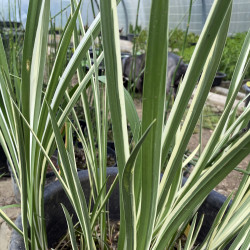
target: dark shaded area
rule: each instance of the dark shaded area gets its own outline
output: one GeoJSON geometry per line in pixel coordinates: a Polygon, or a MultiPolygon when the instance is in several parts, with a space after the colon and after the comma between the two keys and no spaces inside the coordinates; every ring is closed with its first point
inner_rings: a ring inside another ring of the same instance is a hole
{"type": "Polygon", "coordinates": [[[0,29],[5,28],[16,28],[14,27],[20,28],[22,27],[22,23],[20,22],[6,21],[0,21],[0,29]]]}
{"type": "Polygon", "coordinates": [[[1,146],[0,144],[0,175],[4,174],[3,175],[3,176],[8,177],[10,176],[10,174],[7,164],[7,159],[4,151],[2,147],[1,146]]]}

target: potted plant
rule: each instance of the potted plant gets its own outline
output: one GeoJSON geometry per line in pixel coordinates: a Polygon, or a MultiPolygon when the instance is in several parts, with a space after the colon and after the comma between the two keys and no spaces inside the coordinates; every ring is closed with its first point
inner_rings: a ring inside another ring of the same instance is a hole
{"type": "MultiPolygon", "coordinates": [[[[3,50],[0,45],[0,59],[4,66],[1,72],[1,92],[3,101],[0,125],[2,133],[1,142],[11,166],[16,167],[21,195],[22,217],[23,230],[18,229],[6,216],[1,209],[0,214],[23,236],[26,249],[48,249],[44,208],[44,179],[47,161],[51,164],[50,154],[56,148],[58,149],[60,173],[54,168],[55,173],[73,208],[81,231],[80,248],[95,249],[94,225],[98,224],[100,231],[98,247],[105,249],[107,215],[105,205],[110,194],[106,194],[107,175],[105,154],[107,133],[106,127],[108,102],[109,106],[117,160],[120,207],[120,225],[118,249],[172,249],[185,229],[189,228],[184,249],[192,249],[203,219],[197,220],[197,210],[215,186],[229,174],[250,151],[250,131],[245,129],[249,119],[250,105],[238,118],[232,107],[248,64],[250,31],[247,36],[240,55],[231,84],[224,111],[213,134],[198,160],[185,185],[181,188],[182,168],[195,156],[198,148],[183,162],[186,147],[200,116],[217,70],[228,30],[232,6],[232,1],[222,1],[218,0],[214,2],[177,95],[170,113],[165,123],[166,68],[168,45],[168,1],[162,0],[152,1],[143,90],[143,116],[140,122],[132,98],[123,87],[119,43],[119,32],[115,0],[100,1],[100,12],[86,33],[80,24],[83,36],[79,43],[75,32],[74,37],[76,49],[66,68],[61,65],[61,59],[65,57],[68,45],[78,16],[81,24],[81,18],[78,14],[81,2],[73,1],[72,8],[72,15],[63,35],[45,95],[40,88],[45,60],[49,15],[49,0],[30,2],[25,36],[24,57],[21,91],[21,103],[10,87],[9,75],[3,50]],[[73,108],[80,96],[82,101],[88,130],[88,139],[79,133],[87,159],[92,207],[92,213],[88,208],[87,201],[78,176],[74,156],[72,125],[67,118],[71,111],[77,124],[77,118],[73,108]],[[84,77],[81,68],[81,60],[88,50],[101,28],[104,52],[97,58],[94,53],[94,63],[84,77]],[[91,129],[92,122],[88,113],[88,97],[85,89],[90,86],[93,88],[97,128],[96,134],[91,129]],[[79,84],[70,95],[66,90],[70,83],[70,79],[78,69],[79,84]],[[98,78],[98,66],[104,58],[106,77],[98,78]],[[94,151],[95,143],[94,134],[99,146],[98,150],[103,157],[97,162],[94,151]],[[199,78],[198,87],[186,116],[184,113],[199,78]],[[127,126],[127,121],[130,125],[134,141],[129,145],[127,126]],[[64,124],[68,140],[64,142],[60,131],[64,124]],[[104,88],[100,93],[99,86],[104,88]],[[28,86],[30,91],[24,91],[28,86]],[[160,181],[161,170],[163,174],[160,181]]],[[[231,196],[227,198],[217,216],[207,236],[200,245],[200,249],[214,249],[223,248],[231,241],[231,249],[248,249],[247,237],[249,230],[249,164],[234,200],[226,213],[231,196]]],[[[62,205],[67,223],[73,250],[78,248],[70,210],[62,205]]]]}
{"type": "MultiPolygon", "coordinates": [[[[45,217],[48,240],[48,247],[57,248],[61,240],[67,233],[67,225],[63,211],[60,204],[64,205],[72,216],[73,223],[77,223],[77,218],[73,208],[70,203],[70,202],[59,181],[56,181],[45,187],[44,193],[45,213],[45,217]]],[[[219,210],[226,200],[226,197],[214,191],[212,191],[198,210],[198,217],[200,218],[204,215],[203,223],[200,229],[196,240],[196,244],[203,242],[206,237],[219,210]]],[[[108,209],[109,215],[109,220],[116,222],[120,220],[119,188],[119,187],[116,181],[118,171],[117,167],[109,167],[107,170],[107,188],[109,191],[108,195],[109,199],[108,209]]],[[[91,191],[89,180],[88,170],[83,170],[77,173],[86,198],[88,200],[90,196],[90,189],[91,191]]],[[[17,231],[13,231],[10,244],[10,250],[21,249],[25,249],[23,238],[17,231]]],[[[21,230],[22,228],[21,217],[18,217],[16,224],[21,230]]],[[[182,184],[185,184],[186,179],[183,180],[182,184]]]]}

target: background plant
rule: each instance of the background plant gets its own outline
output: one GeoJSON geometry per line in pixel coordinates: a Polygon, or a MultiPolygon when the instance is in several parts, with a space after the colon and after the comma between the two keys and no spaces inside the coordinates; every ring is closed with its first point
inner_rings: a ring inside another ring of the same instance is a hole
{"type": "Polygon", "coordinates": [[[24,35],[24,31],[22,26],[21,23],[14,22],[8,21],[7,22],[3,21],[2,24],[1,31],[0,31],[3,41],[5,49],[8,55],[8,63],[12,70],[18,72],[20,72],[20,63],[22,55],[22,47],[24,35]]]}
{"type": "MultiPolygon", "coordinates": [[[[237,62],[237,55],[239,54],[244,41],[247,35],[247,32],[243,32],[245,33],[238,33],[228,37],[226,41],[225,48],[223,52],[223,55],[220,63],[219,70],[226,73],[227,75],[227,79],[231,79],[233,75],[234,69],[237,62]]],[[[249,77],[250,79],[250,70],[248,69],[245,77],[248,79],[249,77]]]]}
{"type": "MultiPolygon", "coordinates": [[[[227,74],[226,79],[231,80],[239,54],[242,46],[248,32],[244,32],[242,33],[238,33],[227,37],[225,46],[220,63],[218,70],[227,74]]],[[[170,34],[169,43],[169,47],[173,50],[179,55],[181,50],[184,39],[185,32],[181,30],[175,29],[170,34]]],[[[184,49],[183,59],[185,63],[189,63],[191,59],[193,53],[195,49],[195,44],[197,43],[199,36],[193,33],[189,33],[187,37],[187,42],[185,50],[184,49]]],[[[248,68],[245,78],[246,76],[247,80],[250,76],[250,72],[248,68]]]]}
{"type": "MultiPolygon", "coordinates": [[[[175,30],[170,31],[169,42],[169,46],[172,50],[176,49],[180,49],[182,48],[185,35],[185,31],[177,29],[173,29],[175,30]]],[[[192,47],[193,46],[198,42],[199,36],[194,33],[188,33],[187,38],[186,44],[186,48],[192,47]]]]}

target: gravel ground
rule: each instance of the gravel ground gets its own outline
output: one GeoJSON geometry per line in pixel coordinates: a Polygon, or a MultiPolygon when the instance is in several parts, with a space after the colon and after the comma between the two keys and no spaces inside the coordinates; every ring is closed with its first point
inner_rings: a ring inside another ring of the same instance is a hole
{"type": "MultiPolygon", "coordinates": [[[[4,177],[0,179],[0,207],[12,204],[16,204],[13,193],[11,179],[9,178],[4,177]]],[[[9,225],[0,217],[0,250],[6,250],[8,249],[11,232],[11,229],[9,225]]],[[[10,208],[4,209],[4,211],[9,217],[12,221],[15,221],[20,212],[20,208],[10,208]]]]}

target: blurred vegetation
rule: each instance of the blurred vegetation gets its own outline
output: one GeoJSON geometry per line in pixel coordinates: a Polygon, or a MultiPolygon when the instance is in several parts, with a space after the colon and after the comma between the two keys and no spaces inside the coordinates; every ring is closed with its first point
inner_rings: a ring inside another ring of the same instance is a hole
{"type": "MultiPolygon", "coordinates": [[[[241,51],[241,48],[245,39],[247,32],[244,33],[238,33],[233,36],[228,37],[226,43],[222,57],[220,65],[220,71],[224,71],[227,75],[227,79],[231,79],[233,74],[234,69],[241,51]]],[[[249,78],[250,78],[250,68],[249,68],[245,77],[246,79],[249,78]]]]}
{"type": "MultiPolygon", "coordinates": [[[[177,50],[181,51],[183,44],[185,36],[185,31],[180,30],[178,29],[174,29],[176,30],[170,31],[169,38],[169,47],[173,50],[177,50]]],[[[199,36],[193,33],[189,33],[187,37],[186,48],[189,48],[194,46],[197,42],[199,38],[199,36]]]]}
{"type": "Polygon", "coordinates": [[[21,66],[22,54],[24,35],[24,30],[22,24],[18,22],[10,21],[1,21],[0,24],[0,35],[1,35],[9,66],[10,70],[14,75],[18,75],[21,71],[21,66]]]}
{"type": "Polygon", "coordinates": [[[132,34],[138,35],[142,30],[142,27],[139,25],[133,26],[135,25],[130,24],[129,27],[129,33],[132,34]]]}
{"type": "Polygon", "coordinates": [[[129,34],[135,35],[134,36],[134,41],[133,41],[135,45],[135,50],[136,54],[138,54],[145,53],[146,51],[147,41],[148,33],[146,29],[141,29],[143,28],[139,25],[138,24],[135,28],[131,23],[129,26],[129,34]]]}
{"type": "Polygon", "coordinates": [[[140,53],[145,53],[146,49],[147,43],[146,44],[148,34],[147,30],[143,29],[144,30],[141,30],[139,34],[135,38],[136,50],[142,52],[140,53]]]}
{"type": "MultiPolygon", "coordinates": [[[[245,32],[243,33],[238,33],[234,35],[227,38],[225,46],[218,71],[226,73],[227,76],[226,79],[231,80],[235,66],[243,44],[245,38],[247,33],[245,32]]],[[[184,39],[185,32],[179,29],[170,32],[169,42],[169,46],[174,53],[180,55],[184,39]]],[[[183,56],[183,60],[185,63],[189,63],[197,42],[199,38],[199,36],[193,33],[189,33],[187,37],[187,41],[183,56]]],[[[245,79],[250,78],[250,68],[247,73],[245,79]]]]}

